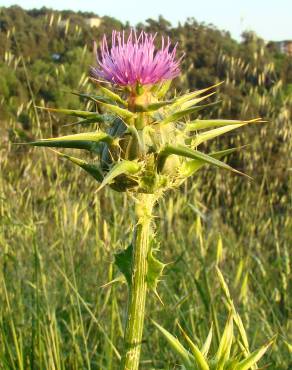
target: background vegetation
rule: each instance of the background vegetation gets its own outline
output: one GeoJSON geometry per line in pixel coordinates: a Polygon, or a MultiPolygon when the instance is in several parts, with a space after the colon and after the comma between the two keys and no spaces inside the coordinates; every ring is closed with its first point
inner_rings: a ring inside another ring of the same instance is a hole
{"type": "MultiPolygon", "coordinates": [[[[25,11],[18,7],[0,8],[0,312],[0,369],[115,369],[121,344],[127,288],[119,282],[102,286],[119,276],[113,264],[113,252],[126,247],[130,240],[131,201],[125,196],[107,190],[96,195],[94,182],[78,169],[59,160],[49,151],[13,145],[12,142],[73,132],[64,118],[35,109],[35,105],[78,108],[86,104],[69,91],[90,91],[95,88],[88,83],[88,66],[93,63],[92,42],[113,29],[128,27],[115,19],[104,17],[99,28],[89,28],[84,20],[95,15],[90,13],[59,12],[46,9],[25,11]]],[[[206,336],[212,321],[216,332],[222,332],[227,313],[225,302],[214,268],[218,264],[228,283],[233,299],[246,327],[252,348],[257,348],[274,334],[279,334],[276,343],[263,362],[273,369],[291,369],[291,292],[292,198],[291,162],[292,140],[291,120],[292,106],[292,58],[279,53],[274,44],[265,42],[252,33],[245,33],[241,43],[234,41],[228,33],[191,19],[175,28],[162,18],[151,20],[137,27],[167,35],[179,42],[179,53],[185,52],[182,77],[176,80],[172,92],[205,87],[224,79],[217,93],[221,102],[203,113],[203,117],[217,117],[250,119],[259,116],[267,120],[266,124],[249,126],[242,134],[232,133],[218,143],[222,149],[228,143],[237,146],[248,142],[250,147],[229,157],[230,164],[254,177],[253,182],[215,169],[207,168],[183,187],[180,192],[168,194],[155,212],[160,222],[157,234],[161,242],[160,259],[169,263],[159,289],[164,306],[154,296],[149,299],[148,312],[150,317],[178,336],[177,321],[200,345],[206,336]]],[[[142,369],[178,369],[177,360],[151,322],[147,320],[142,357],[142,369]]]]}

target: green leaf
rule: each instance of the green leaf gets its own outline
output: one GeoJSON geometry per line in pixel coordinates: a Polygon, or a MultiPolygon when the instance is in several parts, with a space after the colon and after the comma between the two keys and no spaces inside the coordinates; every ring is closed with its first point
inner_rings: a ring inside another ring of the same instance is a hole
{"type": "Polygon", "coordinates": [[[60,109],[44,107],[37,106],[36,108],[48,111],[50,112],[59,113],[71,116],[83,118],[88,119],[95,119],[95,122],[104,122],[105,120],[105,115],[100,114],[95,112],[85,111],[78,110],[64,109],[60,109]]]}
{"type": "Polygon", "coordinates": [[[208,91],[212,89],[217,87],[223,83],[224,82],[220,82],[220,83],[215,84],[207,88],[202,89],[191,92],[178,97],[175,100],[175,105],[178,106],[208,91]]]}
{"type": "Polygon", "coordinates": [[[198,366],[199,370],[208,370],[210,369],[208,364],[204,356],[200,350],[190,338],[182,328],[179,324],[179,327],[182,333],[187,341],[189,345],[196,362],[198,366]]]}
{"type": "Polygon", "coordinates": [[[78,158],[61,153],[55,150],[52,150],[60,156],[67,159],[73,163],[79,166],[83,169],[99,182],[102,182],[103,178],[103,175],[101,170],[100,167],[96,166],[78,158]]]}
{"type": "Polygon", "coordinates": [[[212,127],[225,126],[237,124],[244,123],[243,121],[233,120],[203,120],[197,119],[186,124],[185,130],[188,131],[194,131],[208,128],[212,127]]]}
{"type": "Polygon", "coordinates": [[[115,264],[118,268],[120,272],[124,275],[129,286],[131,285],[132,267],[133,247],[131,243],[126,249],[118,253],[114,254],[115,262],[115,264]]]}
{"type": "Polygon", "coordinates": [[[113,138],[107,134],[99,131],[84,133],[77,134],[64,136],[56,138],[43,139],[38,141],[27,143],[27,144],[35,146],[53,147],[64,148],[68,148],[85,149],[91,151],[96,151],[96,144],[103,142],[110,144],[113,142],[113,138]]]}
{"type": "Polygon", "coordinates": [[[248,176],[234,169],[230,166],[225,163],[220,161],[217,159],[199,151],[191,149],[191,148],[181,145],[174,146],[172,145],[168,145],[158,154],[161,156],[167,156],[173,154],[177,155],[194,159],[197,159],[206,163],[214,165],[220,168],[221,168],[243,175],[248,176]]]}
{"type": "MultiPolygon", "coordinates": [[[[180,169],[180,172],[182,176],[188,177],[192,175],[196,172],[202,167],[206,164],[206,162],[202,160],[194,159],[195,160],[190,160],[183,163],[180,169]]],[[[236,148],[232,148],[208,154],[209,156],[214,158],[219,159],[236,151],[244,147],[245,146],[243,146],[236,148]]]]}
{"type": "Polygon", "coordinates": [[[123,105],[123,106],[127,106],[127,102],[121,98],[118,94],[115,93],[111,90],[106,88],[99,83],[99,81],[91,77],[90,79],[94,82],[97,83],[98,86],[97,86],[100,91],[106,96],[110,99],[114,101],[123,105]]]}
{"type": "Polygon", "coordinates": [[[191,145],[193,146],[197,146],[201,144],[202,143],[214,138],[222,135],[225,134],[225,133],[236,129],[247,124],[248,123],[241,123],[243,124],[238,124],[220,127],[197,135],[195,137],[192,141],[191,145]]]}
{"type": "Polygon", "coordinates": [[[64,127],[70,126],[81,125],[89,125],[93,123],[100,123],[113,122],[117,117],[114,116],[109,114],[103,114],[102,117],[103,117],[103,121],[97,121],[96,118],[93,118],[83,119],[73,123],[65,124],[64,127]]]}
{"type": "Polygon", "coordinates": [[[139,147],[142,152],[143,150],[143,144],[144,146],[141,136],[140,137],[139,133],[135,125],[129,125],[127,129],[127,133],[128,131],[135,139],[138,144],[139,147]]]}
{"type": "MultiPolygon", "coordinates": [[[[173,108],[177,107],[176,101],[177,100],[173,99],[168,101],[163,101],[143,106],[141,105],[136,105],[137,110],[143,112],[148,112],[152,111],[157,110],[162,107],[168,106],[170,108],[170,112],[173,108]]],[[[203,100],[207,99],[210,96],[214,94],[215,93],[212,93],[200,98],[193,99],[180,105],[180,110],[184,110],[191,107],[196,104],[197,104],[203,100]]]]}
{"type": "Polygon", "coordinates": [[[148,253],[147,259],[148,261],[147,280],[147,284],[149,289],[152,290],[157,296],[157,286],[159,282],[159,280],[162,275],[163,270],[166,265],[161,262],[156,258],[153,255],[153,249],[152,247],[148,253]]]}
{"type": "Polygon", "coordinates": [[[153,323],[159,330],[164,336],[168,342],[174,350],[180,357],[187,369],[194,369],[192,363],[194,359],[193,358],[180,342],[179,342],[177,338],[176,338],[165,329],[159,325],[159,324],[152,320],[153,323]]]}
{"type": "Polygon", "coordinates": [[[151,90],[158,99],[160,99],[164,97],[168,91],[171,85],[172,81],[173,80],[168,80],[166,81],[161,83],[153,86],[151,90]]]}
{"type": "MultiPolygon", "coordinates": [[[[148,263],[147,278],[146,276],[148,288],[154,292],[157,296],[157,286],[163,270],[166,265],[162,263],[153,256],[153,248],[151,248],[148,254],[147,259],[148,263]]],[[[128,248],[114,255],[115,259],[115,263],[116,265],[126,278],[128,285],[132,284],[131,283],[131,278],[132,272],[131,270],[133,254],[133,246],[131,243],[128,248]]]]}
{"type": "Polygon", "coordinates": [[[135,175],[140,169],[142,167],[137,162],[133,161],[124,160],[115,164],[112,168],[107,174],[103,180],[99,188],[98,187],[98,191],[102,188],[108,184],[110,184],[114,179],[120,175],[125,174],[135,175]]]}
{"type": "Polygon", "coordinates": [[[208,98],[216,93],[217,92],[213,92],[211,93],[199,98],[195,98],[187,101],[188,102],[183,103],[180,105],[181,109],[187,109],[193,106],[198,104],[200,102],[208,98]]]}
{"type": "Polygon", "coordinates": [[[148,112],[155,111],[161,108],[169,105],[172,104],[172,101],[160,101],[162,102],[153,103],[146,105],[135,105],[135,110],[139,112],[148,112]]]}
{"type": "Polygon", "coordinates": [[[72,94],[80,97],[86,99],[90,100],[96,103],[98,100],[98,102],[101,101],[105,103],[115,104],[115,102],[114,101],[110,99],[100,95],[88,94],[86,93],[72,92],[72,94]]]}
{"type": "MultiPolygon", "coordinates": [[[[153,255],[153,248],[151,248],[148,254],[147,260],[148,262],[147,278],[146,276],[148,288],[154,292],[157,296],[157,286],[163,270],[165,265],[156,259],[153,255]]],[[[115,259],[115,265],[119,268],[120,272],[124,275],[129,286],[130,286],[131,282],[132,268],[133,249],[133,245],[131,243],[128,248],[114,255],[115,259]]]]}
{"type": "Polygon", "coordinates": [[[260,360],[269,348],[273,343],[274,341],[274,337],[273,339],[259,349],[251,353],[248,357],[243,360],[238,364],[234,367],[234,370],[248,370],[260,360]]]}
{"type": "Polygon", "coordinates": [[[240,124],[254,123],[258,123],[263,122],[260,118],[256,119],[247,121],[231,120],[224,120],[220,119],[210,120],[202,120],[198,119],[194,121],[188,123],[185,128],[186,131],[194,131],[208,128],[213,127],[224,126],[240,124]]]}
{"type": "Polygon", "coordinates": [[[99,84],[98,88],[101,92],[109,98],[118,103],[119,103],[125,107],[127,106],[127,102],[121,98],[118,94],[114,93],[113,91],[106,88],[100,85],[99,84]]]}
{"type": "Polygon", "coordinates": [[[205,161],[194,159],[196,160],[191,160],[184,162],[179,170],[180,174],[184,177],[188,177],[191,176],[206,164],[206,162],[205,161]]]}
{"type": "Polygon", "coordinates": [[[105,103],[101,101],[97,100],[95,101],[100,104],[106,108],[108,110],[116,114],[120,117],[126,119],[130,119],[136,116],[135,115],[133,112],[132,112],[126,109],[120,107],[116,105],[105,103]]]}
{"type": "Polygon", "coordinates": [[[192,114],[201,110],[205,108],[213,105],[218,104],[218,101],[215,102],[203,105],[200,105],[193,107],[187,109],[179,110],[176,112],[171,114],[159,122],[158,123],[162,125],[172,122],[173,122],[177,121],[186,116],[192,114]]]}

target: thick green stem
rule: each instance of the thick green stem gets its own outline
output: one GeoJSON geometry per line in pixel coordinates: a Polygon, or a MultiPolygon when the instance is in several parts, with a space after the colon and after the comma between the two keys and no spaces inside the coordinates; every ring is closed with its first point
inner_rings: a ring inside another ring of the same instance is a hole
{"type": "Polygon", "coordinates": [[[121,367],[122,370],[138,370],[139,366],[139,361],[141,349],[143,329],[145,313],[145,308],[147,289],[147,276],[148,264],[147,260],[149,249],[149,242],[151,227],[151,221],[152,211],[155,200],[153,195],[144,194],[139,196],[136,205],[136,209],[137,223],[135,233],[133,253],[132,264],[132,276],[129,291],[128,311],[125,332],[125,347],[121,367]]]}

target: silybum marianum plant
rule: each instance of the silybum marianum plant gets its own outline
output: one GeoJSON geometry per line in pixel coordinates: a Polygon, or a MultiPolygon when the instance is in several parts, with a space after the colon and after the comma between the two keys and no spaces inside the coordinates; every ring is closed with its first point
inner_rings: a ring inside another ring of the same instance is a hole
{"type": "Polygon", "coordinates": [[[179,324],[179,328],[190,350],[189,352],[179,340],[154,321],[155,325],[165,338],[181,360],[183,369],[190,370],[241,370],[258,369],[257,363],[271,346],[273,344],[275,337],[258,349],[250,353],[250,348],[247,334],[240,316],[237,311],[233,302],[227,285],[221,272],[218,267],[216,268],[219,281],[225,297],[226,306],[229,311],[229,315],[219,342],[216,352],[212,356],[210,349],[212,341],[212,326],[206,339],[200,348],[195,341],[193,341],[179,324]],[[238,338],[234,334],[234,325],[237,329],[238,333],[238,338]]]}
{"type": "Polygon", "coordinates": [[[111,46],[104,35],[99,52],[95,46],[97,66],[91,67],[91,77],[96,83],[99,94],[93,95],[80,93],[79,95],[94,102],[99,109],[95,111],[85,111],[45,108],[51,111],[58,112],[80,118],[79,124],[96,124],[96,130],[56,138],[44,139],[30,143],[36,146],[82,149],[91,152],[97,158],[91,162],[62,153],[57,153],[82,168],[98,182],[98,189],[108,186],[117,191],[130,193],[135,201],[136,220],[133,241],[130,247],[116,256],[116,264],[127,279],[129,290],[129,298],[124,342],[125,346],[120,369],[138,370],[144,321],[147,290],[155,290],[164,265],[154,257],[155,242],[152,217],[154,204],[167,190],[179,187],[187,178],[193,175],[204,165],[210,165],[237,173],[241,173],[220,160],[237,149],[233,148],[205,154],[200,148],[201,144],[225,133],[258,121],[213,120],[194,119],[201,110],[209,106],[205,101],[214,94],[215,86],[175,96],[169,99],[165,98],[171,84],[171,80],[179,75],[181,58],[177,58],[177,46],[172,46],[170,40],[162,38],[160,49],[155,48],[156,36],[142,32],[138,34],[132,30],[127,34],[113,31],[111,46]]]}

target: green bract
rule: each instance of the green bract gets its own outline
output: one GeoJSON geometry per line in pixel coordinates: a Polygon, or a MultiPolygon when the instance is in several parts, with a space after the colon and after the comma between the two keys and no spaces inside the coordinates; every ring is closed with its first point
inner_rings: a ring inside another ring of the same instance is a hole
{"type": "Polygon", "coordinates": [[[201,144],[216,137],[259,120],[244,121],[226,120],[189,120],[196,117],[200,111],[210,105],[203,102],[215,93],[211,92],[217,85],[173,98],[169,100],[160,101],[165,95],[169,87],[169,81],[155,86],[129,90],[125,89],[120,95],[102,86],[98,86],[101,95],[77,94],[92,101],[107,113],[102,114],[95,112],[45,108],[49,111],[57,112],[81,118],[79,123],[86,124],[96,123],[98,127],[96,131],[31,142],[30,145],[63,148],[85,149],[99,158],[93,163],[89,163],[81,159],[58,153],[81,167],[96,179],[100,184],[99,189],[107,184],[117,191],[127,191],[139,193],[154,194],[178,186],[188,177],[192,175],[205,164],[210,164],[237,173],[239,172],[220,160],[224,156],[235,150],[234,148],[214,153],[203,153],[200,148],[201,144]]]}

